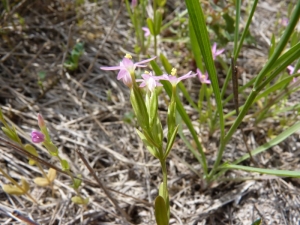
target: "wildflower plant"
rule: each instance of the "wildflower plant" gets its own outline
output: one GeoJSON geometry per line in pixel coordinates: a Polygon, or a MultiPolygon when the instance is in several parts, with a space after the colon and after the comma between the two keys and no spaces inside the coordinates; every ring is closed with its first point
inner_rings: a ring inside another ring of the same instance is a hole
{"type": "MultiPolygon", "coordinates": [[[[85,205],[89,202],[89,198],[83,198],[80,193],[79,190],[81,184],[81,180],[73,176],[70,170],[70,167],[68,161],[64,159],[59,155],[59,151],[55,144],[54,145],[52,141],[45,122],[41,114],[38,114],[38,125],[40,129],[40,131],[32,130],[31,135],[32,142],[36,143],[40,143],[47,149],[49,153],[52,157],[56,157],[59,161],[61,165],[62,170],[66,172],[70,177],[72,181],[72,187],[75,191],[77,196],[73,196],[71,200],[75,203],[85,205]]],[[[41,186],[46,183],[46,181],[40,178],[36,181],[38,181],[42,184],[41,186]]],[[[48,176],[53,178],[53,173],[49,172],[48,176]]]]}
{"type": "Polygon", "coordinates": [[[136,79],[135,68],[138,67],[144,67],[146,63],[155,59],[155,57],[134,64],[131,60],[131,56],[127,54],[121,62],[120,66],[106,67],[101,67],[102,70],[119,70],[118,79],[122,79],[120,75],[121,73],[122,75],[124,84],[130,88],[130,100],[139,125],[141,129],[136,129],[137,133],[151,154],[160,161],[163,176],[163,180],[159,187],[159,194],[155,200],[155,213],[157,224],[168,224],[170,216],[169,197],[167,186],[167,172],[166,161],[172,147],[178,131],[178,124],[176,124],[176,89],[179,82],[186,79],[195,77],[197,75],[191,72],[179,77],[176,76],[177,70],[173,68],[171,74],[164,74],[160,76],[155,76],[152,71],[143,73],[141,79],[136,79]],[[161,122],[158,111],[158,92],[156,87],[162,86],[161,81],[168,81],[172,87],[172,93],[170,103],[168,107],[167,122],[168,130],[166,146],[163,143],[163,131],[161,122]],[[141,88],[145,89],[145,95],[143,95],[141,88]],[[130,66],[124,68],[124,62],[130,66]],[[124,80],[124,79],[127,75],[129,77],[124,80]]]}
{"type": "MultiPolygon", "coordinates": [[[[39,114],[37,119],[40,130],[33,130],[30,135],[31,141],[35,144],[41,144],[45,146],[51,156],[58,158],[61,164],[62,170],[71,177],[72,181],[72,186],[76,193],[76,196],[72,197],[72,201],[77,204],[81,204],[86,205],[90,199],[81,197],[79,190],[81,184],[81,180],[74,177],[70,171],[69,164],[66,160],[60,157],[58,149],[51,140],[49,133],[42,115],[39,114]]],[[[10,180],[12,184],[8,184],[2,185],[3,190],[8,194],[16,195],[18,196],[23,195],[27,195],[33,202],[37,203],[37,201],[28,193],[30,188],[29,183],[25,178],[21,178],[21,184],[19,184],[4,171],[0,167],[0,172],[9,180],[10,180]]],[[[23,144],[17,133],[15,128],[8,125],[0,109],[0,121],[5,125],[2,128],[2,130],[7,137],[12,141],[16,143],[20,148],[27,152],[31,155],[38,157],[38,153],[36,149],[33,145],[29,144],[23,144]]],[[[50,168],[46,174],[40,163],[29,157],[29,165],[33,166],[37,165],[44,177],[35,177],[33,181],[37,185],[41,187],[45,187],[50,186],[53,194],[53,183],[56,177],[57,170],[50,168]]]]}

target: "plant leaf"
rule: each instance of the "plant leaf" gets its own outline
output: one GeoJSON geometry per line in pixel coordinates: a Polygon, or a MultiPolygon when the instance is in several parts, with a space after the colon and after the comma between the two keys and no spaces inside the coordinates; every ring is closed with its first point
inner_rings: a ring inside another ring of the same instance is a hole
{"type": "Polygon", "coordinates": [[[180,125],[177,125],[174,130],[171,136],[170,135],[170,139],[168,139],[167,144],[166,151],[164,157],[166,159],[169,153],[172,148],[173,144],[175,140],[175,138],[177,134],[179,126],[180,125]]]}
{"type": "Polygon", "coordinates": [[[50,168],[48,172],[47,176],[51,183],[55,180],[56,176],[56,170],[52,168],[50,168]]]}
{"type": "Polygon", "coordinates": [[[136,131],[140,138],[146,146],[148,150],[155,158],[159,158],[159,154],[155,147],[154,148],[152,144],[150,144],[150,143],[144,135],[144,134],[137,129],[136,130],[136,131]]]}
{"type": "Polygon", "coordinates": [[[258,168],[246,166],[236,165],[226,163],[221,166],[220,165],[220,169],[233,169],[246,171],[251,172],[255,172],[263,174],[267,174],[271,175],[287,177],[292,177],[299,178],[300,176],[300,171],[292,171],[284,170],[268,169],[258,168]]]}
{"type": "Polygon", "coordinates": [[[155,216],[157,224],[158,225],[168,225],[169,223],[167,211],[165,202],[162,196],[157,196],[155,200],[155,216]]]}
{"type": "Polygon", "coordinates": [[[23,178],[21,178],[21,185],[19,185],[23,188],[21,189],[18,187],[12,184],[6,184],[2,185],[2,187],[3,191],[7,193],[8,194],[15,195],[19,196],[27,193],[29,189],[29,185],[27,181],[23,178]]]}
{"type": "Polygon", "coordinates": [[[86,198],[84,199],[78,196],[75,196],[71,198],[71,201],[75,203],[76,204],[83,205],[87,205],[89,201],[89,198],[86,198]]]}
{"type": "MultiPolygon", "coordinates": [[[[24,149],[33,155],[38,157],[38,154],[34,146],[33,146],[29,144],[25,144],[24,147],[24,149]]],[[[35,160],[29,158],[29,165],[35,165],[36,161],[33,161],[35,160]]]]}
{"type": "Polygon", "coordinates": [[[45,187],[49,185],[50,184],[48,179],[47,179],[43,177],[38,177],[34,179],[34,183],[38,185],[38,186],[45,187]]]}

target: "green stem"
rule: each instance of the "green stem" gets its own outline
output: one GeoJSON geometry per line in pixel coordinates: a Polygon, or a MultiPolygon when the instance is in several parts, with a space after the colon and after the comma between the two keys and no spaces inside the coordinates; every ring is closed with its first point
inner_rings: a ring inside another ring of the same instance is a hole
{"type": "Polygon", "coordinates": [[[163,178],[163,197],[166,201],[167,199],[167,175],[166,162],[165,160],[161,160],[160,163],[161,163],[163,178]]]}
{"type": "MultiPolygon", "coordinates": [[[[157,11],[156,1],[154,0],[153,3],[153,21],[156,21],[156,9],[157,11]]],[[[154,38],[154,54],[157,55],[157,35],[155,31],[154,38]]]]}

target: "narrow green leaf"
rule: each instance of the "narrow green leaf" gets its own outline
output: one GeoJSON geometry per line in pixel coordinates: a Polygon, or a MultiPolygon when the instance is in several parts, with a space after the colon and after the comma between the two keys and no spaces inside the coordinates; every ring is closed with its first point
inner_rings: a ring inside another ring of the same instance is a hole
{"type": "Polygon", "coordinates": [[[167,144],[166,151],[164,157],[164,159],[166,159],[172,147],[175,140],[175,138],[177,134],[179,126],[180,125],[177,125],[174,130],[171,136],[170,135],[170,139],[168,139],[167,144]]]}
{"type": "Polygon", "coordinates": [[[154,13],[156,13],[154,24],[154,28],[155,34],[156,36],[160,34],[160,30],[162,21],[162,12],[159,10],[158,10],[154,13]]]}
{"type": "Polygon", "coordinates": [[[274,79],[283,71],[286,70],[287,66],[289,65],[298,58],[300,57],[300,41],[299,44],[299,51],[297,52],[292,53],[294,54],[289,54],[289,57],[284,61],[283,61],[281,65],[277,64],[278,65],[275,70],[273,70],[271,74],[268,76],[267,77],[260,85],[256,87],[256,91],[258,92],[262,90],[265,87],[274,79]]]}
{"type": "Polygon", "coordinates": [[[158,115],[158,97],[156,91],[155,91],[150,94],[149,104],[150,102],[149,109],[150,107],[149,112],[149,122],[151,128],[155,122],[156,124],[156,122],[158,115]]]}
{"type": "Polygon", "coordinates": [[[251,224],[253,225],[261,225],[262,223],[262,221],[260,217],[259,219],[258,219],[251,224]]]}
{"type": "Polygon", "coordinates": [[[204,74],[204,68],[202,60],[202,57],[199,45],[198,44],[196,36],[192,25],[191,20],[189,20],[189,32],[191,48],[192,52],[194,56],[194,58],[196,62],[197,68],[199,68],[204,74]]]}
{"type": "MultiPolygon", "coordinates": [[[[206,68],[208,72],[211,83],[215,97],[216,104],[219,117],[219,125],[221,136],[220,138],[221,142],[224,142],[225,130],[224,131],[225,123],[223,113],[223,107],[219,87],[218,79],[217,75],[216,70],[212,56],[211,48],[208,34],[206,26],[206,22],[201,8],[199,0],[185,0],[186,4],[189,14],[195,33],[205,64],[206,68]]],[[[214,169],[210,172],[214,174],[214,171],[220,163],[222,158],[223,152],[225,148],[225,145],[221,143],[214,166],[214,169]]],[[[202,156],[202,151],[200,151],[202,160],[204,160],[205,157],[204,152],[202,156]]],[[[193,137],[196,142],[198,141],[198,137],[193,137]]]]}
{"type": "MultiPolygon", "coordinates": [[[[24,147],[24,149],[30,153],[35,156],[38,156],[38,154],[34,146],[33,146],[29,144],[25,144],[24,147]]],[[[29,165],[35,165],[36,162],[33,160],[29,158],[29,165]]]]}
{"type": "MultiPolygon", "coordinates": [[[[73,182],[72,186],[74,189],[78,189],[81,185],[82,181],[81,179],[74,178],[74,184],[73,182]]],[[[77,177],[81,178],[81,175],[77,175],[77,177]]]]}
{"type": "Polygon", "coordinates": [[[276,45],[275,39],[275,35],[273,34],[272,33],[271,41],[271,45],[269,51],[269,59],[271,57],[274,52],[276,45]]]}
{"type": "Polygon", "coordinates": [[[162,149],[163,143],[162,144],[163,136],[163,132],[161,122],[159,118],[157,116],[156,121],[156,123],[153,123],[152,128],[151,126],[151,130],[153,138],[159,149],[162,149]]]}
{"type": "Polygon", "coordinates": [[[170,74],[172,69],[172,65],[171,65],[166,57],[161,53],[160,55],[160,59],[163,66],[165,70],[168,74],[170,74]]]}
{"type": "Polygon", "coordinates": [[[155,200],[155,216],[157,224],[158,225],[168,225],[169,223],[169,221],[167,211],[166,205],[164,200],[163,197],[159,196],[157,196],[155,200]]]}
{"type": "Polygon", "coordinates": [[[164,5],[165,5],[167,0],[156,0],[157,3],[159,7],[164,7],[164,5]]]}
{"type": "Polygon", "coordinates": [[[141,126],[143,130],[149,130],[149,117],[145,103],[140,90],[135,84],[130,92],[130,100],[134,111],[138,121],[140,128],[141,126]]]}
{"type": "Polygon", "coordinates": [[[60,161],[63,171],[66,171],[70,169],[69,164],[67,161],[68,160],[62,159],[60,161]]]}
{"type": "Polygon", "coordinates": [[[171,101],[168,107],[167,120],[168,131],[167,138],[170,139],[171,135],[172,135],[175,128],[176,122],[176,104],[175,100],[176,96],[176,88],[174,88],[173,91],[172,98],[171,96],[171,101]]]}
{"type": "Polygon", "coordinates": [[[10,139],[14,141],[16,141],[14,136],[9,129],[5,128],[7,127],[2,127],[2,130],[6,136],[10,139]]]}
{"type": "Polygon", "coordinates": [[[57,147],[51,142],[49,142],[45,140],[43,143],[43,144],[47,149],[50,155],[53,156],[58,156],[59,154],[57,147]]]}
{"type": "MultiPolygon", "coordinates": [[[[298,43],[289,49],[280,56],[273,65],[271,65],[269,70],[271,71],[278,67],[279,65],[283,64],[287,61],[290,61],[291,58],[299,58],[300,52],[300,42],[298,42],[298,43]],[[296,57],[293,57],[294,56],[296,57]]],[[[293,61],[296,59],[291,60],[293,61]]]]}
{"type": "MultiPolygon", "coordinates": [[[[235,50],[234,60],[236,60],[243,45],[245,38],[249,32],[249,27],[251,23],[253,16],[256,10],[256,5],[257,7],[258,0],[254,0],[253,3],[252,8],[251,6],[251,11],[249,15],[248,19],[246,23],[246,25],[243,31],[240,39],[239,44],[236,51],[235,50]]],[[[223,94],[223,89],[222,92],[223,94]]]]}
{"type": "MultiPolygon", "coordinates": [[[[168,219],[170,218],[170,214],[169,199],[169,194],[167,189],[166,192],[166,196],[167,194],[165,201],[167,211],[168,219]]],[[[159,187],[159,196],[163,197],[164,199],[163,195],[163,183],[162,181],[159,187]]]]}
{"type": "Polygon", "coordinates": [[[155,35],[155,31],[153,22],[151,18],[147,18],[147,24],[151,34],[152,35],[154,36],[155,35]]]}
{"type": "Polygon", "coordinates": [[[268,97],[268,95],[278,90],[279,90],[287,84],[291,82],[294,76],[290,76],[285,78],[284,79],[270,87],[265,90],[260,94],[258,95],[254,101],[255,102],[264,97],[268,97]]]}
{"type": "Polygon", "coordinates": [[[83,205],[87,205],[89,201],[89,198],[85,198],[85,199],[79,196],[75,196],[71,198],[71,201],[75,203],[76,204],[83,205]]]}
{"type": "MultiPolygon", "coordinates": [[[[236,7],[236,11],[235,9],[236,16],[234,35],[234,56],[237,51],[237,47],[239,46],[237,46],[239,39],[239,26],[240,16],[241,4],[241,0],[237,0],[235,1],[236,7]]],[[[235,63],[235,61],[237,60],[233,59],[234,63],[235,63]]],[[[233,67],[232,69],[234,69],[233,67]]]]}
{"type": "Polygon", "coordinates": [[[299,178],[300,176],[300,171],[292,171],[284,170],[268,169],[258,168],[245,166],[229,164],[224,164],[219,168],[222,169],[234,169],[246,171],[251,172],[255,172],[263,174],[267,174],[271,175],[287,177],[294,177],[299,178]]]}
{"type": "MultiPolygon", "coordinates": [[[[192,23],[199,46],[207,69],[215,97],[219,119],[219,123],[221,134],[221,139],[222,141],[225,135],[224,127],[223,108],[220,93],[218,79],[214,62],[212,56],[211,47],[204,17],[200,4],[199,0],[185,0],[187,8],[189,13],[190,19],[192,23]]],[[[217,156],[217,164],[219,164],[221,158],[217,156]]]]}
{"type": "Polygon", "coordinates": [[[137,129],[136,130],[136,131],[139,136],[143,142],[146,146],[148,150],[155,158],[159,158],[159,153],[153,145],[151,144],[150,143],[144,135],[144,134],[137,129]]]}
{"type": "MultiPolygon", "coordinates": [[[[294,133],[300,130],[300,122],[296,123],[292,126],[288,128],[285,130],[275,138],[263,145],[254,150],[251,151],[251,155],[253,156],[262,152],[278,144],[294,133]]],[[[233,162],[232,164],[238,164],[243,161],[249,158],[251,156],[248,154],[247,154],[233,162]]]]}

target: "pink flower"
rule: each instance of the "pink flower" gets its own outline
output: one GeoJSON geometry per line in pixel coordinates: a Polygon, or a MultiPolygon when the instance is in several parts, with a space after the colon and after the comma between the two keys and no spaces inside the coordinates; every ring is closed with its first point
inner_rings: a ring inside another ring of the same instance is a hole
{"type": "Polygon", "coordinates": [[[221,54],[226,50],[224,49],[217,50],[217,43],[214,43],[212,49],[213,58],[215,61],[216,57],[217,56],[221,54]]]}
{"type": "Polygon", "coordinates": [[[137,6],[137,0],[132,0],[131,3],[131,7],[134,8],[137,6]]]}
{"type": "Polygon", "coordinates": [[[203,73],[198,69],[197,70],[197,74],[199,79],[202,84],[206,83],[204,84],[210,84],[211,82],[209,79],[208,74],[206,71],[205,74],[201,74],[203,73]]]}
{"type": "Polygon", "coordinates": [[[39,143],[43,142],[45,138],[44,134],[39,131],[33,130],[31,133],[31,138],[33,143],[39,143]]]}
{"type": "MultiPolygon", "coordinates": [[[[290,65],[286,68],[289,70],[289,74],[291,75],[295,74],[294,73],[295,68],[292,66],[290,65]]],[[[294,82],[297,80],[295,76],[293,79],[293,83],[294,82]]],[[[300,69],[296,72],[299,73],[300,73],[300,69]]]]}
{"type": "Polygon", "coordinates": [[[162,86],[162,84],[158,82],[161,78],[161,76],[154,76],[151,71],[150,73],[145,72],[142,76],[143,79],[139,79],[135,80],[138,82],[142,82],[139,87],[145,87],[145,86],[147,87],[149,91],[153,92],[156,86],[162,86]]]}
{"type": "Polygon", "coordinates": [[[151,34],[149,28],[145,27],[142,27],[142,29],[144,32],[144,36],[147,37],[151,34]]]}
{"type": "Polygon", "coordinates": [[[120,63],[120,65],[119,66],[105,67],[100,67],[100,69],[105,70],[119,70],[119,72],[117,78],[119,80],[123,79],[122,80],[126,86],[131,87],[132,85],[132,77],[134,74],[135,69],[138,67],[146,67],[145,63],[149,62],[156,58],[157,57],[152,57],[152,58],[135,63],[131,60],[131,56],[130,55],[126,55],[120,63]]]}
{"type": "Polygon", "coordinates": [[[192,74],[192,71],[191,71],[188,73],[182,76],[177,78],[174,74],[176,73],[176,69],[174,73],[174,70],[172,70],[172,71],[172,75],[165,74],[161,76],[160,80],[167,80],[173,85],[171,86],[175,86],[181,81],[187,79],[191,77],[195,77],[196,75],[197,74],[192,74]]]}
{"type": "Polygon", "coordinates": [[[283,18],[282,18],[280,22],[281,22],[282,25],[286,27],[288,25],[289,21],[289,19],[285,17],[283,18]]]}

